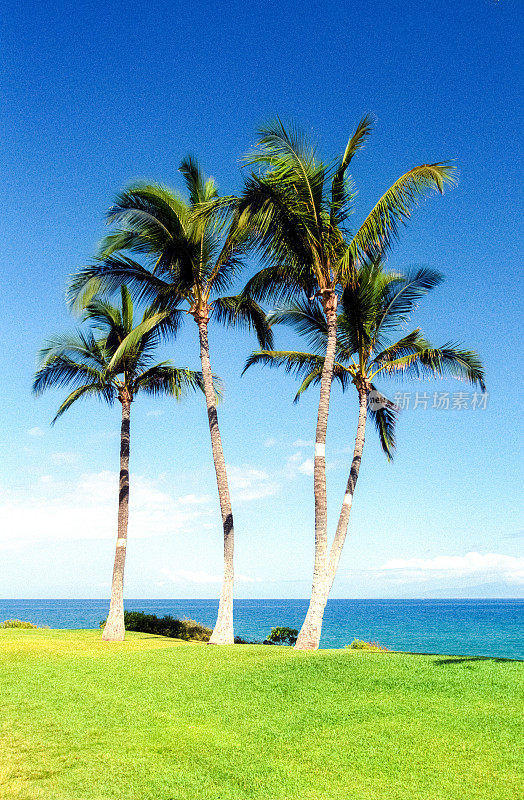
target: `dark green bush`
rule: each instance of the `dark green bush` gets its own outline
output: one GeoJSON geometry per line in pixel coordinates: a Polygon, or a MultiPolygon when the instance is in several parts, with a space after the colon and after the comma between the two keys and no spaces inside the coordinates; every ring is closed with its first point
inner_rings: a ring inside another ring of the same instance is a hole
{"type": "Polygon", "coordinates": [[[0,626],[2,628],[16,628],[33,629],[38,627],[37,625],[30,622],[27,622],[16,619],[12,619],[10,620],[5,620],[0,626]]]}
{"type": "Polygon", "coordinates": [[[271,632],[265,642],[273,644],[286,645],[295,645],[298,635],[298,630],[285,627],[276,627],[271,629],[271,632]]]}
{"type": "Polygon", "coordinates": [[[347,649],[367,650],[372,651],[382,651],[387,652],[389,648],[382,646],[375,642],[368,642],[358,639],[354,639],[352,643],[346,646],[347,649]]]}
{"type": "Polygon", "coordinates": [[[248,644],[252,645],[254,644],[259,645],[262,643],[258,640],[248,640],[240,636],[235,636],[234,639],[234,643],[237,644],[248,644]]]}
{"type": "Polygon", "coordinates": [[[155,615],[138,612],[133,612],[125,611],[124,616],[124,623],[126,630],[138,631],[187,640],[209,641],[212,631],[208,628],[190,619],[177,619],[169,615],[160,618],[155,615]]]}
{"type": "MultiPolygon", "coordinates": [[[[193,620],[187,619],[180,620],[168,615],[160,618],[155,615],[142,612],[130,611],[124,611],[124,625],[126,630],[142,632],[186,640],[208,641],[212,633],[211,629],[204,626],[193,620]]],[[[105,626],[105,621],[102,621],[101,627],[105,626]]]]}

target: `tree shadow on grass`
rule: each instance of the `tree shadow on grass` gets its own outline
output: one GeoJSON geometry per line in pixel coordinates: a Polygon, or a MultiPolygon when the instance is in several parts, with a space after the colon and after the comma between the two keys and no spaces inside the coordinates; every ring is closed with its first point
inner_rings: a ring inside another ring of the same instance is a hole
{"type": "Polygon", "coordinates": [[[464,657],[459,656],[455,657],[451,656],[448,657],[436,659],[433,663],[440,666],[452,664],[456,664],[468,662],[489,661],[499,663],[522,663],[522,659],[505,658],[501,657],[478,656],[464,657]]]}

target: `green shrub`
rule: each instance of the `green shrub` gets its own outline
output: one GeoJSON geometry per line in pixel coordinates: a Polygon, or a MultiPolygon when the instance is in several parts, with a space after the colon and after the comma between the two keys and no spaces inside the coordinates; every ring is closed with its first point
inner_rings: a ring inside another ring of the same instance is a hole
{"type": "Polygon", "coordinates": [[[285,627],[276,627],[271,629],[271,632],[265,642],[273,644],[286,645],[295,645],[298,635],[298,630],[285,627]]]}
{"type": "Polygon", "coordinates": [[[354,639],[350,645],[346,645],[346,649],[364,650],[373,651],[378,651],[389,652],[388,648],[385,647],[375,642],[368,642],[358,639],[354,639]]]}
{"type": "Polygon", "coordinates": [[[37,625],[30,622],[23,621],[16,619],[12,619],[10,620],[5,620],[0,626],[2,628],[16,628],[33,629],[38,627],[37,625]]]}
{"type": "MultiPolygon", "coordinates": [[[[212,633],[211,629],[204,626],[193,620],[187,619],[180,620],[168,615],[160,618],[153,614],[145,614],[144,612],[124,611],[124,625],[126,630],[142,632],[186,640],[208,641],[212,633]]],[[[99,624],[101,628],[105,625],[105,620],[99,624]]]]}

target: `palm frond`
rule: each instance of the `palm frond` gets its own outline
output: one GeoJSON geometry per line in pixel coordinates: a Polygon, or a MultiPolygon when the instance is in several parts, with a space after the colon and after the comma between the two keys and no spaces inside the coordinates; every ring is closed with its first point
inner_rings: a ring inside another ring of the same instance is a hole
{"type": "MultiPolygon", "coordinates": [[[[92,330],[97,330],[103,335],[104,359],[115,351],[127,334],[124,313],[129,316],[129,308],[125,305],[130,300],[127,287],[121,286],[122,304],[120,308],[115,307],[102,297],[96,295],[84,308],[83,320],[90,323],[92,330]]],[[[132,305],[131,308],[131,322],[130,329],[132,326],[132,305]]]]}
{"type": "Polygon", "coordinates": [[[123,326],[127,334],[133,328],[133,305],[130,292],[126,285],[121,285],[121,314],[123,326]]]}
{"type": "Polygon", "coordinates": [[[202,202],[195,206],[192,210],[192,215],[193,219],[207,223],[212,223],[216,229],[221,230],[229,222],[231,218],[238,210],[239,202],[239,198],[235,196],[218,196],[202,202]]]}
{"type": "MultiPolygon", "coordinates": [[[[298,403],[301,396],[306,390],[312,386],[320,384],[324,359],[322,358],[319,365],[307,375],[301,384],[297,392],[293,401],[294,404],[298,403]]],[[[338,380],[344,393],[353,382],[353,375],[352,370],[343,365],[335,361],[333,375],[333,381],[338,380]]]]}
{"type": "Polygon", "coordinates": [[[368,413],[375,425],[378,433],[381,446],[388,460],[392,460],[396,444],[395,428],[398,417],[398,410],[394,404],[386,397],[371,383],[371,390],[376,393],[376,403],[368,403],[368,413]]]}
{"type": "MultiPolygon", "coordinates": [[[[157,184],[136,184],[118,196],[115,204],[108,214],[108,221],[117,223],[126,231],[131,231],[143,240],[143,247],[138,248],[142,251],[157,259],[153,272],[165,275],[174,272],[183,283],[191,285],[193,271],[198,262],[200,251],[200,241],[196,231],[190,207],[176,192],[157,184]]],[[[99,255],[102,259],[113,253],[119,242],[111,242],[109,249],[103,249],[99,255]]]]}
{"type": "Polygon", "coordinates": [[[276,184],[293,198],[294,203],[299,207],[312,236],[319,242],[321,237],[323,202],[323,191],[327,173],[325,165],[317,159],[314,147],[308,144],[302,133],[294,125],[286,129],[281,120],[278,118],[259,128],[259,141],[257,149],[245,159],[248,164],[262,164],[269,168],[264,177],[266,183],[276,184]]]}
{"type": "Polygon", "coordinates": [[[88,321],[94,329],[107,332],[108,330],[117,329],[123,337],[125,331],[121,310],[114,306],[102,296],[96,294],[88,304],[84,306],[82,318],[84,322],[88,321]]]}
{"type": "Polygon", "coordinates": [[[65,357],[96,369],[100,368],[105,369],[107,363],[104,342],[96,340],[92,332],[86,332],[78,330],[72,334],[58,334],[47,340],[39,351],[37,359],[40,368],[59,357],[65,357]]]}
{"type": "Polygon", "coordinates": [[[204,187],[205,185],[205,178],[194,156],[188,155],[182,161],[180,165],[179,170],[183,176],[189,196],[191,206],[195,206],[204,201],[205,195],[204,187]]]}
{"type": "Polygon", "coordinates": [[[193,156],[188,155],[181,162],[179,169],[183,176],[189,195],[191,207],[195,207],[202,203],[209,202],[217,197],[217,191],[215,183],[212,178],[206,179],[196,160],[193,156]]]}
{"type": "Polygon", "coordinates": [[[341,296],[341,313],[339,317],[340,332],[339,339],[347,350],[348,354],[357,352],[361,353],[373,346],[376,338],[376,322],[377,314],[381,307],[382,297],[385,289],[394,278],[384,271],[380,261],[370,261],[364,263],[354,275],[344,289],[341,296]]]}
{"type": "Polygon", "coordinates": [[[185,313],[179,309],[173,308],[170,299],[163,308],[161,302],[157,302],[146,308],[143,315],[142,322],[146,321],[156,314],[162,314],[164,315],[156,324],[149,334],[145,334],[144,339],[149,336],[153,338],[155,346],[160,342],[175,338],[178,333],[184,319],[185,313]]]}
{"type": "Polygon", "coordinates": [[[257,272],[246,284],[243,290],[243,294],[260,302],[272,300],[278,303],[288,303],[298,299],[304,292],[308,298],[315,293],[315,282],[309,275],[303,273],[300,269],[288,264],[282,266],[278,265],[266,267],[257,272]]]}
{"type": "Polygon", "coordinates": [[[79,387],[69,394],[60,406],[51,424],[53,424],[78,400],[87,395],[93,395],[105,401],[109,405],[113,405],[116,394],[116,388],[109,384],[88,384],[79,387]]]}
{"type": "Polygon", "coordinates": [[[210,268],[207,283],[210,292],[222,292],[229,288],[241,270],[244,266],[244,258],[249,248],[251,237],[251,233],[248,226],[240,222],[239,213],[235,210],[229,217],[229,228],[214,263],[210,268]]]}
{"type": "Polygon", "coordinates": [[[119,252],[126,251],[141,255],[148,255],[157,250],[162,243],[157,236],[148,236],[145,231],[137,232],[131,229],[118,229],[104,236],[98,245],[97,250],[100,259],[105,259],[119,252]]]}
{"type": "Polygon", "coordinates": [[[206,281],[207,296],[212,296],[229,290],[241,272],[244,266],[244,249],[239,247],[238,250],[231,249],[228,254],[220,254],[214,265],[210,265],[210,269],[206,281]]]}
{"type": "Polygon", "coordinates": [[[121,288],[122,284],[126,284],[130,289],[134,297],[139,301],[147,301],[152,302],[160,296],[169,293],[171,287],[169,283],[163,280],[134,260],[122,255],[105,257],[84,268],[70,276],[66,293],[67,302],[71,305],[75,304],[80,307],[85,297],[89,303],[94,291],[112,293],[121,288]]]}
{"type": "Polygon", "coordinates": [[[131,330],[129,334],[124,338],[114,353],[108,365],[108,370],[116,374],[126,368],[126,362],[130,360],[137,360],[142,351],[142,346],[144,341],[149,334],[157,328],[160,323],[167,319],[170,315],[170,311],[162,311],[150,315],[143,319],[141,323],[131,330]]]}
{"type": "MultiPolygon", "coordinates": [[[[153,396],[168,395],[180,400],[191,392],[198,390],[204,391],[203,378],[201,372],[173,367],[169,362],[163,362],[145,371],[134,380],[133,386],[136,393],[141,391],[153,396]]],[[[214,378],[215,392],[221,393],[220,379],[214,378]]]]}
{"type": "Polygon", "coordinates": [[[409,220],[413,207],[427,194],[434,191],[443,193],[445,184],[455,184],[455,168],[448,163],[438,163],[421,165],[412,169],[397,180],[380,199],[358,230],[350,244],[350,248],[354,261],[369,257],[375,258],[384,254],[394,240],[398,237],[400,226],[409,220]]]}
{"type": "Polygon", "coordinates": [[[287,189],[284,183],[272,177],[251,175],[245,182],[244,190],[238,204],[239,223],[250,231],[253,243],[263,259],[270,266],[279,265],[281,270],[286,269],[309,276],[310,281],[314,279],[319,244],[316,223],[304,209],[293,188],[287,189]]]}
{"type": "Polygon", "coordinates": [[[306,376],[299,387],[293,400],[294,405],[298,403],[302,394],[311,386],[320,384],[322,373],[322,366],[317,366],[306,376]]]}
{"type": "Polygon", "coordinates": [[[360,120],[354,133],[350,138],[340,164],[340,168],[346,170],[356,153],[363,148],[365,140],[370,136],[376,120],[372,114],[367,113],[360,120]]]}
{"type": "Polygon", "coordinates": [[[473,351],[460,350],[456,345],[449,343],[439,348],[428,347],[416,353],[399,358],[384,362],[381,369],[385,373],[418,378],[443,378],[447,376],[468,382],[474,385],[478,385],[483,392],[486,388],[483,368],[478,354],[473,351]]]}
{"type": "Polygon", "coordinates": [[[419,352],[427,348],[427,342],[421,335],[420,329],[417,328],[394,343],[385,348],[373,357],[371,364],[377,365],[419,352]]]}
{"type": "Polygon", "coordinates": [[[345,151],[337,167],[332,181],[330,211],[330,227],[333,228],[342,225],[345,221],[351,209],[351,202],[353,198],[352,185],[345,177],[346,171],[354,156],[364,145],[366,138],[370,135],[375,120],[370,114],[366,114],[360,121],[354,133],[350,138],[345,151]]]}
{"type": "Polygon", "coordinates": [[[322,367],[323,363],[322,357],[312,354],[294,351],[277,351],[261,350],[252,353],[246,361],[242,374],[253,365],[258,364],[275,368],[279,367],[283,367],[286,373],[292,374],[298,377],[307,376],[310,372],[322,367]]]}
{"type": "Polygon", "coordinates": [[[411,313],[416,309],[418,301],[432,289],[444,281],[442,274],[435,270],[425,267],[415,267],[404,275],[393,276],[389,282],[384,285],[383,294],[381,298],[381,307],[377,315],[376,327],[377,331],[398,327],[409,320],[411,313]]]}
{"type": "Polygon", "coordinates": [[[250,330],[254,330],[261,348],[271,348],[273,344],[273,337],[268,319],[262,308],[251,298],[242,294],[237,296],[221,297],[213,301],[213,309],[212,313],[213,319],[219,323],[235,327],[240,327],[250,330]]]}
{"type": "Polygon", "coordinates": [[[182,235],[184,231],[184,225],[189,219],[189,210],[185,201],[178,193],[159,184],[136,183],[118,195],[114,204],[108,212],[107,219],[109,223],[125,224],[127,228],[150,237],[160,244],[182,235]]]}
{"type": "Polygon", "coordinates": [[[244,162],[250,166],[257,164],[267,165],[274,170],[281,169],[285,170],[292,166],[297,175],[303,175],[308,176],[317,163],[315,148],[307,142],[302,132],[296,125],[290,125],[286,128],[278,117],[260,126],[258,130],[258,142],[254,150],[244,158],[244,162]]]}
{"type": "Polygon", "coordinates": [[[61,388],[67,386],[72,386],[76,387],[84,385],[100,386],[106,384],[105,373],[95,367],[80,363],[66,356],[59,355],[50,359],[36,370],[32,390],[35,395],[39,396],[46,390],[50,388],[61,388]]]}
{"type": "Polygon", "coordinates": [[[311,302],[305,299],[301,299],[292,304],[275,309],[269,314],[269,321],[270,325],[283,324],[290,327],[300,335],[304,336],[309,346],[318,352],[325,352],[327,337],[327,325],[325,316],[318,301],[311,302]]]}

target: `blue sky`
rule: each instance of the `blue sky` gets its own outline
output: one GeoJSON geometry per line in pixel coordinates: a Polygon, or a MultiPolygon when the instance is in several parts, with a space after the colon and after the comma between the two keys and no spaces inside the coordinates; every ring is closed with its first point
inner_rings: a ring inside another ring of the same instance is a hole
{"type": "MultiPolygon", "coordinates": [[[[519,444],[522,392],[518,382],[520,307],[518,186],[519,96],[518,5],[516,0],[437,2],[213,3],[125,2],[12,4],[1,33],[3,60],[1,315],[0,595],[7,597],[104,597],[109,591],[115,532],[119,412],[94,403],[76,407],[53,428],[48,425],[61,398],[57,392],[36,400],[29,395],[37,350],[46,336],[73,326],[62,298],[68,274],[89,260],[104,230],[104,214],[115,192],[134,178],[147,178],[181,188],[177,167],[184,154],[194,153],[226,194],[241,187],[240,159],[254,141],[256,126],[274,114],[297,123],[316,140],[325,159],[340,152],[360,117],[369,110],[378,118],[375,132],[354,163],[353,176],[358,189],[355,226],[397,177],[418,163],[452,159],[461,171],[459,187],[423,202],[390,258],[392,268],[424,263],[445,273],[447,281],[422,303],[415,321],[437,345],[451,339],[477,349],[485,363],[489,393],[487,409],[432,409],[433,392],[469,391],[456,383],[393,386],[391,390],[429,392],[429,408],[404,409],[398,428],[398,453],[393,465],[383,459],[373,430],[369,433],[345,551],[332,594],[339,597],[517,596],[523,580],[522,530],[516,496],[523,481],[519,444]]],[[[237,536],[238,597],[307,597],[313,551],[311,450],[317,399],[314,393],[293,407],[294,381],[280,374],[253,369],[242,379],[239,374],[255,340],[217,328],[210,333],[214,367],[228,387],[220,418],[232,486],[237,536]]],[[[132,424],[132,511],[126,587],[128,597],[216,597],[219,591],[221,536],[205,411],[201,396],[180,404],[136,400],[132,424]]],[[[354,398],[334,391],[328,435],[331,528],[345,485],[356,423],[354,398]]],[[[199,367],[195,325],[189,324],[165,353],[181,366],[199,367]]],[[[278,347],[292,342],[284,329],[276,331],[278,347]]]]}

